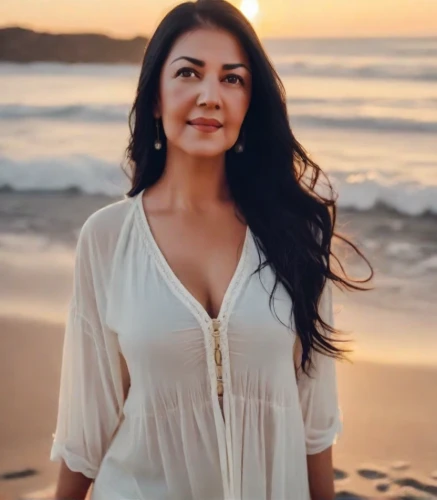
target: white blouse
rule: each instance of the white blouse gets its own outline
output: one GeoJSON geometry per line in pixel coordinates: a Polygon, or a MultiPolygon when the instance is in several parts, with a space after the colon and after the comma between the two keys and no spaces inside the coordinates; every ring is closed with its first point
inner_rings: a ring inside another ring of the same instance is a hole
{"type": "MultiPolygon", "coordinates": [[[[77,245],[73,292],[65,334],[57,424],[50,456],[51,461],[64,460],[70,469],[94,479],[92,500],[310,500],[306,455],[319,453],[335,443],[342,428],[342,414],[338,403],[335,359],[314,352],[316,370],[311,378],[301,373],[297,381],[293,359],[294,342],[297,338],[290,322],[291,299],[280,284],[275,293],[273,314],[269,307],[269,296],[274,283],[274,275],[270,267],[252,275],[259,263],[254,237],[248,227],[240,261],[227,290],[218,317],[213,320],[173,273],[153,237],[142,204],[142,193],[102,208],[90,216],[82,228],[77,245]],[[223,385],[223,411],[219,402],[214,334],[214,325],[220,341],[223,385]]],[[[332,290],[327,286],[322,295],[320,315],[332,325],[332,290]]]]}

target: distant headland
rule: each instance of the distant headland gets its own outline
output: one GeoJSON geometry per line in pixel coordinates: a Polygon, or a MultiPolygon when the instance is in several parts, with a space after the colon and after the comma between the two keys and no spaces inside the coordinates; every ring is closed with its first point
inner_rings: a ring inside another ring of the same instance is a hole
{"type": "Polygon", "coordinates": [[[0,28],[0,62],[16,62],[20,63],[43,62],[86,63],[99,63],[116,64],[120,63],[135,64],[140,64],[148,41],[146,37],[136,37],[128,40],[112,38],[108,36],[100,34],[53,34],[35,31],[19,27],[0,28]]]}

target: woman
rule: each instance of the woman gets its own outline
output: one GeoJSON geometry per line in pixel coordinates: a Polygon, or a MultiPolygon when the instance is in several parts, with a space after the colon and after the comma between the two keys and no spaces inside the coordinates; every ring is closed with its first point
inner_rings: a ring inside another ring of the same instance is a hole
{"type": "Polygon", "coordinates": [[[320,169],[309,158],[290,130],[284,89],[249,22],[230,3],[220,0],[180,4],[165,17],[147,46],[130,119],[131,137],[127,153],[132,173],[132,187],[125,198],[92,214],[82,228],[77,248],[74,288],[65,337],[58,420],[50,459],[62,462],[56,499],[83,499],[93,481],[92,500],[237,500],[326,500],[334,496],[332,446],[342,426],[336,386],[335,359],[345,355],[333,342],[331,283],[361,289],[335,273],[329,264],[335,223],[335,201],[317,194],[315,188],[320,169]]]}

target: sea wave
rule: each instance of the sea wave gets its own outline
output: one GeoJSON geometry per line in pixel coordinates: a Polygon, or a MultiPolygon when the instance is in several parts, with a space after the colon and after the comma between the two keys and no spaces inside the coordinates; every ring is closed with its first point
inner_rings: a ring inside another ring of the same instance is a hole
{"type": "Polygon", "coordinates": [[[42,158],[20,161],[0,156],[0,188],[4,190],[53,192],[71,190],[86,194],[105,194],[111,196],[118,196],[128,185],[126,176],[123,172],[121,167],[88,155],[74,155],[69,157],[53,158],[42,158]]]}
{"type": "MultiPolygon", "coordinates": [[[[14,161],[5,157],[0,157],[0,189],[4,191],[62,192],[71,191],[84,194],[103,194],[117,197],[129,189],[129,182],[120,165],[115,165],[89,156],[76,156],[65,158],[50,158],[27,161],[14,161]]],[[[400,214],[415,216],[437,215],[437,185],[425,185],[415,181],[398,180],[384,175],[361,171],[345,173],[329,171],[328,175],[338,196],[338,207],[364,211],[368,211],[384,206],[400,214]]]]}
{"type": "Polygon", "coordinates": [[[374,210],[379,207],[385,207],[397,213],[412,216],[418,216],[437,215],[437,185],[426,185],[416,181],[397,179],[395,175],[386,175],[369,171],[343,172],[328,171],[328,175],[338,196],[338,206],[362,211],[374,210]]]}
{"type": "Polygon", "coordinates": [[[42,119],[59,120],[73,120],[87,122],[119,122],[126,121],[128,114],[128,106],[125,104],[88,104],[84,105],[80,104],[75,105],[47,106],[42,106],[15,104],[0,104],[0,120],[42,119]]]}
{"type": "Polygon", "coordinates": [[[339,129],[375,131],[423,133],[433,133],[437,132],[437,121],[420,121],[409,118],[389,117],[383,117],[379,118],[373,117],[337,116],[323,116],[312,114],[294,113],[290,118],[292,123],[303,127],[320,128],[339,128],[339,129]]]}
{"type": "MultiPolygon", "coordinates": [[[[306,127],[319,128],[331,127],[361,130],[366,130],[404,132],[417,132],[432,133],[437,132],[437,121],[387,116],[376,117],[356,116],[355,114],[358,107],[374,106],[384,108],[386,115],[390,113],[390,107],[397,110],[394,115],[403,109],[432,108],[437,108],[437,99],[427,99],[423,101],[405,100],[392,100],[338,99],[334,100],[320,99],[294,99],[287,101],[294,108],[290,118],[292,122],[306,127]],[[350,107],[349,116],[343,114],[338,116],[320,113],[324,106],[345,110],[350,107]],[[317,106],[318,115],[304,110],[312,106],[317,106]]],[[[0,105],[0,120],[24,120],[28,119],[91,123],[119,123],[128,124],[129,105],[121,103],[115,104],[109,103],[107,104],[99,104],[52,106],[38,106],[14,104],[6,104],[0,105]]]]}
{"type": "Polygon", "coordinates": [[[299,76],[329,78],[337,78],[383,80],[417,81],[426,82],[437,82],[437,62],[433,64],[418,64],[414,65],[402,64],[402,61],[396,62],[364,63],[358,64],[345,61],[344,63],[316,63],[304,59],[285,62],[278,62],[275,66],[281,76],[299,76]]]}
{"type": "Polygon", "coordinates": [[[91,77],[137,78],[139,75],[141,65],[127,64],[87,63],[77,63],[73,64],[60,62],[34,62],[28,63],[0,62],[0,76],[31,76],[43,77],[48,76],[91,77]]]}
{"type": "Polygon", "coordinates": [[[316,105],[322,107],[328,105],[338,107],[361,107],[370,106],[388,109],[426,109],[435,108],[437,111],[437,98],[423,98],[419,97],[411,98],[380,98],[376,97],[372,98],[356,97],[329,98],[315,97],[311,98],[301,97],[291,97],[287,99],[287,103],[294,106],[303,106],[316,105]]]}

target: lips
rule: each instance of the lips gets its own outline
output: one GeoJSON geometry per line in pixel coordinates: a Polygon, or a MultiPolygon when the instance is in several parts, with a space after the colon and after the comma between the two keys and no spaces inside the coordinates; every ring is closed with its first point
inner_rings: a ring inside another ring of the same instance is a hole
{"type": "Polygon", "coordinates": [[[203,126],[220,128],[223,126],[218,120],[212,119],[200,118],[199,118],[186,122],[191,125],[196,125],[203,126]]]}

